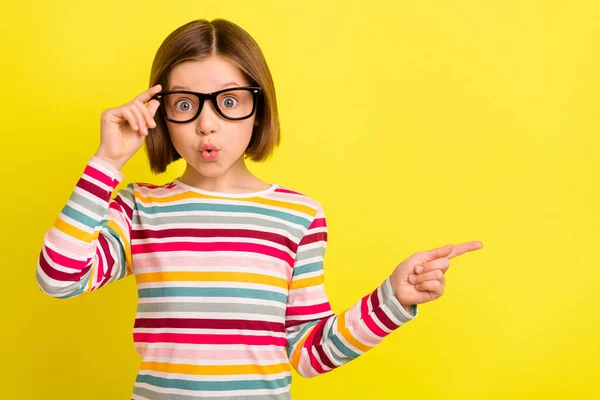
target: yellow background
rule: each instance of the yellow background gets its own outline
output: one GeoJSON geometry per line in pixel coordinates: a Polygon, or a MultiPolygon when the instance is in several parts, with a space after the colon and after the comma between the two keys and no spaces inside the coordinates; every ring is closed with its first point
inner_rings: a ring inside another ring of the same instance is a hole
{"type": "MultiPolygon", "coordinates": [[[[129,399],[140,360],[131,342],[136,299],[134,279],[125,279],[94,293],[62,302],[41,294],[35,282],[35,267],[44,234],[51,226],[99,142],[100,113],[106,108],[119,106],[147,88],[152,59],[162,40],[177,27],[195,18],[228,18],[248,31],[263,49],[276,85],[283,137],[282,146],[269,162],[251,167],[264,179],[305,192],[323,203],[331,232],[326,258],[326,286],[334,311],[343,311],[381,282],[397,264],[412,253],[451,243],[481,239],[485,249],[453,259],[447,278],[446,294],[438,301],[420,306],[419,316],[361,358],[330,373],[310,380],[293,375],[293,399],[597,399],[600,352],[599,248],[600,6],[595,1],[369,1],[187,1],[97,1],[21,1],[3,5],[0,13],[2,154],[0,171],[2,184],[0,374],[2,399],[129,399]]],[[[124,167],[125,181],[166,182],[181,173],[184,165],[176,162],[164,175],[152,176],[142,150],[124,167]]]]}

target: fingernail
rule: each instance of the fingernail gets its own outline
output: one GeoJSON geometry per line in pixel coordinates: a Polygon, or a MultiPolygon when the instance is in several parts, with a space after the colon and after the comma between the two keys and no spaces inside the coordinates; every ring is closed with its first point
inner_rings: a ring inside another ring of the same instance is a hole
{"type": "Polygon", "coordinates": [[[415,270],[417,274],[421,274],[419,273],[423,272],[423,267],[419,265],[419,266],[416,267],[415,270]]]}
{"type": "Polygon", "coordinates": [[[415,284],[416,280],[417,280],[415,276],[413,275],[412,274],[409,278],[409,282],[413,284],[415,284]]]}

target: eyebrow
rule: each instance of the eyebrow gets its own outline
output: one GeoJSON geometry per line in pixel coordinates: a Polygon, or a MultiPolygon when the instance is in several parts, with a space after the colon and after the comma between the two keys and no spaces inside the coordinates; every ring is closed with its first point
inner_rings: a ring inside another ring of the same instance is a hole
{"type": "MultiPolygon", "coordinates": [[[[242,86],[237,83],[238,82],[232,81],[231,81],[222,85],[221,88],[224,88],[232,85],[236,87],[242,86]]],[[[179,89],[186,90],[191,90],[191,89],[185,86],[181,86],[177,85],[170,88],[169,90],[175,90],[179,89]]]]}

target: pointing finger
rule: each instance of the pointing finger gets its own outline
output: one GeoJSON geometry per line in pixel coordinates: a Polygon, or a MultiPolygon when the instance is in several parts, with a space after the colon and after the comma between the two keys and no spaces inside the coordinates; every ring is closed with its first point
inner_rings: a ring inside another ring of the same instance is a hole
{"type": "Polygon", "coordinates": [[[417,253],[416,258],[421,262],[425,262],[432,261],[439,258],[446,257],[451,252],[453,248],[451,244],[449,244],[442,247],[423,252],[417,253]]]}
{"type": "Polygon", "coordinates": [[[483,244],[479,241],[472,241],[470,242],[464,243],[457,245],[453,246],[452,252],[446,257],[448,258],[452,258],[468,252],[474,251],[482,248],[483,244]]]}
{"type": "Polygon", "coordinates": [[[143,103],[145,103],[151,100],[154,95],[159,92],[162,88],[163,87],[159,84],[148,89],[142,93],[137,96],[134,100],[139,101],[143,103]]]}

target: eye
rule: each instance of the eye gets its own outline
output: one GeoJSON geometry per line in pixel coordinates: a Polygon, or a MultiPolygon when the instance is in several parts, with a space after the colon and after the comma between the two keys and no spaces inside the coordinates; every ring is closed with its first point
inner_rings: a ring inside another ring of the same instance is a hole
{"type": "Polygon", "coordinates": [[[226,108],[230,108],[234,107],[237,103],[238,101],[235,97],[231,96],[227,96],[223,98],[221,104],[226,108]]]}
{"type": "Polygon", "coordinates": [[[187,112],[191,110],[193,107],[193,103],[188,100],[180,100],[175,103],[175,109],[178,111],[187,112]]]}

